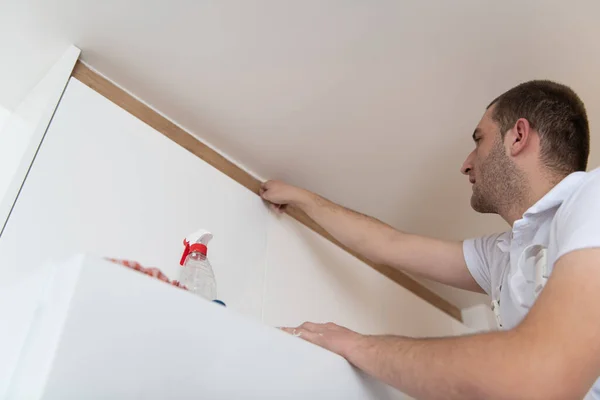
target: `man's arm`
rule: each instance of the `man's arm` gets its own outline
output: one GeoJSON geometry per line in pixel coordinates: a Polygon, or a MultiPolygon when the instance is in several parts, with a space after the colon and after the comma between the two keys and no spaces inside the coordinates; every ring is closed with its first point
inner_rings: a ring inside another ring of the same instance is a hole
{"type": "Polygon", "coordinates": [[[271,181],[264,183],[261,192],[262,197],[273,204],[275,209],[279,210],[289,204],[299,208],[303,211],[341,243],[372,261],[376,263],[392,266],[401,270],[456,287],[473,291],[484,292],[468,271],[463,254],[462,242],[445,241],[401,232],[376,219],[345,208],[311,192],[276,181],[271,181]]]}
{"type": "Polygon", "coordinates": [[[600,375],[600,258],[600,249],[586,249],[568,253],[559,259],[545,288],[525,319],[514,330],[452,338],[430,339],[416,339],[393,336],[364,336],[333,324],[305,324],[294,331],[303,338],[341,355],[360,369],[416,398],[437,399],[581,399],[600,375]]]}

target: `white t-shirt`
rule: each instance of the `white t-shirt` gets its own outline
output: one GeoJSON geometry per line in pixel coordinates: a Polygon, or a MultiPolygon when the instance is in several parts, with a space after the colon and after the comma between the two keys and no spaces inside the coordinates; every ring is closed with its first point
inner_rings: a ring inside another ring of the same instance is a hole
{"type": "MultiPolygon", "coordinates": [[[[464,241],[463,250],[466,263],[471,274],[484,291],[491,297],[498,310],[499,321],[502,329],[510,329],[516,326],[528,312],[542,289],[556,262],[561,256],[575,250],[600,247],[600,168],[590,172],[578,172],[570,174],[541,199],[526,211],[521,219],[515,222],[512,230],[502,233],[464,241]]],[[[600,400],[600,378],[585,398],[600,400]]]]}

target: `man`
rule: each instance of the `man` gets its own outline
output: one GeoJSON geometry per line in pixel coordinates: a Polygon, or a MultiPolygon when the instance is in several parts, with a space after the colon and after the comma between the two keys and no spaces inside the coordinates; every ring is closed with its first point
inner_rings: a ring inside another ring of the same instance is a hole
{"type": "Polygon", "coordinates": [[[585,173],[589,149],[589,130],[585,107],[578,97],[569,87],[548,81],[530,81],[509,90],[490,104],[474,132],[475,149],[469,154],[460,171],[472,182],[471,206],[476,212],[498,214],[512,227],[508,232],[460,242],[445,241],[403,233],[377,220],[344,208],[312,193],[280,182],[272,181],[263,184],[262,197],[279,209],[291,204],[300,208],[342,243],[375,262],[388,264],[402,270],[457,287],[491,295],[501,331],[468,336],[436,339],[419,339],[396,336],[365,336],[334,324],[306,323],[294,329],[302,338],[339,354],[360,369],[416,398],[473,399],[600,399],[600,383],[593,384],[600,375],[600,169],[585,173]]]}

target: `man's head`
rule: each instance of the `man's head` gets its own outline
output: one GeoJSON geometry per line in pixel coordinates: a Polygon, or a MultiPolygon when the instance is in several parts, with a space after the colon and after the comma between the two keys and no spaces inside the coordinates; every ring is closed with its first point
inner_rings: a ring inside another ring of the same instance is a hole
{"type": "Polygon", "coordinates": [[[550,181],[556,183],[572,172],[585,170],[589,152],[589,128],[585,107],[577,95],[569,87],[550,81],[531,81],[519,85],[496,98],[489,106],[472,136],[477,147],[469,154],[460,171],[468,176],[473,185],[471,204],[475,210],[484,213],[499,213],[510,208],[512,204],[522,201],[527,194],[528,187],[536,177],[543,176],[550,181]]]}

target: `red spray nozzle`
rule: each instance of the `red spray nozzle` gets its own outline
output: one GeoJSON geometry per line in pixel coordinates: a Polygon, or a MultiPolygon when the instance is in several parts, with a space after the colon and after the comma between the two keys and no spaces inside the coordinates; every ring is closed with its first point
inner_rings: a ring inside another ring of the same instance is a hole
{"type": "Polygon", "coordinates": [[[204,255],[206,256],[207,254],[207,247],[205,244],[199,243],[195,243],[190,246],[189,252],[199,252],[204,255]]]}
{"type": "Polygon", "coordinates": [[[183,243],[184,245],[184,250],[180,261],[180,265],[183,266],[190,252],[190,245],[188,241],[184,239],[183,243]]]}
{"type": "Polygon", "coordinates": [[[184,246],[184,250],[180,261],[180,265],[183,266],[188,256],[191,252],[199,252],[205,256],[207,255],[207,247],[205,244],[199,243],[194,243],[190,245],[190,244],[185,238],[183,242],[184,246]]]}

